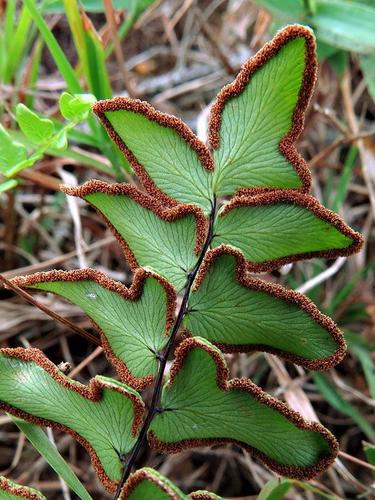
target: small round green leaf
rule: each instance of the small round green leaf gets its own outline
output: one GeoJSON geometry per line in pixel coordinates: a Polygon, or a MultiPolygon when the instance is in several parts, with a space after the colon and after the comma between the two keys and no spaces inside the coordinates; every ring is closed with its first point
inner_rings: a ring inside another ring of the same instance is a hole
{"type": "Polygon", "coordinates": [[[52,137],[55,132],[55,128],[53,123],[50,119],[41,118],[35,113],[25,106],[25,105],[21,103],[16,106],[16,119],[21,130],[28,139],[37,145],[46,143],[52,137]]]}
{"type": "Polygon", "coordinates": [[[63,92],[60,97],[59,102],[60,111],[64,118],[68,120],[75,121],[81,121],[86,119],[93,105],[96,101],[95,95],[89,94],[75,94],[73,95],[67,92],[63,92]]]}
{"type": "Polygon", "coordinates": [[[10,169],[16,165],[21,163],[25,161],[27,157],[27,151],[26,147],[22,144],[12,139],[9,134],[4,127],[0,124],[0,172],[6,175],[10,169]]]}

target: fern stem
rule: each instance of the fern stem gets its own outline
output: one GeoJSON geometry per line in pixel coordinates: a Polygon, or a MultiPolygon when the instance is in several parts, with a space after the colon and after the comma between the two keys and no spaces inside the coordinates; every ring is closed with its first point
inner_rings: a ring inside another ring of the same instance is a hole
{"type": "Polygon", "coordinates": [[[135,462],[141,450],[146,439],[148,430],[152,420],[157,412],[160,400],[163,381],[166,366],[168,358],[173,347],[175,338],[181,326],[184,317],[186,313],[191,290],[196,276],[207,252],[209,248],[214,235],[214,221],[216,213],[216,198],[214,198],[209,218],[209,227],[207,236],[197,261],[192,271],[188,272],[187,279],[181,304],[169,338],[168,342],[160,359],[160,364],[149,409],[137,440],[125,463],[123,473],[118,485],[115,495],[114,500],[118,499],[125,484],[131,472],[135,462]]]}

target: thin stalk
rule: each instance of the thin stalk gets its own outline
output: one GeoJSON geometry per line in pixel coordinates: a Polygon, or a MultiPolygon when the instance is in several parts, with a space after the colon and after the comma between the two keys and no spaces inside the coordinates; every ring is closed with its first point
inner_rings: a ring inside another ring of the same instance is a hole
{"type": "Polygon", "coordinates": [[[160,365],[154,387],[154,391],[147,415],[145,419],[137,441],[124,464],[124,469],[115,494],[114,500],[119,499],[121,491],[131,472],[134,464],[144,444],[150,424],[156,413],[158,413],[164,375],[167,362],[169,355],[173,347],[176,336],[181,326],[184,317],[187,312],[188,301],[193,283],[211,243],[213,236],[214,222],[216,211],[216,200],[214,199],[209,219],[209,227],[207,236],[196,264],[191,272],[187,276],[187,280],[180,308],[173,326],[168,342],[160,359],[160,365]]]}
{"type": "Polygon", "coordinates": [[[311,17],[315,14],[315,10],[313,2],[310,0],[304,0],[303,2],[305,10],[307,16],[311,17]]]}
{"type": "Polygon", "coordinates": [[[0,274],[0,281],[6,288],[10,289],[17,294],[33,305],[41,310],[49,316],[70,328],[75,332],[90,341],[97,345],[101,344],[100,340],[89,332],[87,332],[70,321],[56,313],[46,306],[35,299],[27,292],[16,285],[0,274]]]}
{"type": "Polygon", "coordinates": [[[123,83],[130,97],[135,97],[135,90],[133,87],[130,74],[126,66],[124,55],[122,50],[120,38],[118,37],[117,30],[117,24],[115,19],[115,15],[113,7],[112,0],[104,0],[105,14],[109,28],[110,34],[114,48],[115,53],[118,65],[120,69],[123,79],[123,83]]]}

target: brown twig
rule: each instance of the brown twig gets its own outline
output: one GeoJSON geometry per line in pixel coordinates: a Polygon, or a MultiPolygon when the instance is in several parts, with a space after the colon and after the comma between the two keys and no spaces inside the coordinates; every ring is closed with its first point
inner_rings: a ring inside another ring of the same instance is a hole
{"type": "Polygon", "coordinates": [[[98,345],[100,345],[100,340],[93,335],[77,326],[72,322],[56,313],[46,306],[32,297],[29,293],[22,289],[0,274],[0,281],[4,287],[10,289],[30,303],[47,314],[47,315],[63,324],[71,329],[81,336],[98,345]]]}
{"type": "Polygon", "coordinates": [[[375,466],[361,460],[353,456],[342,451],[339,451],[339,455],[344,458],[352,462],[374,471],[375,471],[375,466]]]}
{"type": "Polygon", "coordinates": [[[131,76],[126,66],[124,55],[122,49],[120,40],[117,35],[118,27],[116,22],[115,15],[112,3],[112,0],[104,0],[105,15],[109,28],[110,37],[111,37],[115,53],[116,58],[123,78],[124,87],[125,87],[130,97],[135,97],[136,95],[135,89],[132,83],[131,76]]]}
{"type": "Polygon", "coordinates": [[[211,28],[204,18],[201,11],[198,9],[196,9],[196,18],[200,24],[201,30],[207,39],[211,46],[215,54],[223,65],[226,71],[230,75],[236,75],[236,71],[231,64],[228,59],[226,55],[220,46],[211,28]]]}
{"type": "Polygon", "coordinates": [[[60,191],[60,187],[61,181],[55,177],[48,175],[34,169],[32,170],[24,170],[20,172],[17,176],[23,179],[33,182],[33,183],[49,190],[60,191]]]}
{"type": "Polygon", "coordinates": [[[337,138],[328,146],[322,150],[310,160],[308,164],[310,168],[311,168],[318,164],[322,160],[329,156],[335,149],[341,145],[345,144],[349,144],[353,142],[359,141],[359,140],[371,137],[375,135],[375,131],[370,131],[356,134],[348,136],[342,136],[337,138]]]}
{"type": "Polygon", "coordinates": [[[336,128],[345,136],[349,135],[349,131],[348,130],[340,121],[333,110],[329,108],[320,106],[318,103],[315,103],[313,107],[314,111],[316,111],[321,114],[336,128]]]}
{"type": "Polygon", "coordinates": [[[351,88],[350,73],[346,71],[341,81],[341,91],[342,93],[344,110],[348,121],[351,132],[357,137],[356,141],[358,145],[359,153],[361,159],[363,176],[368,190],[368,194],[374,215],[375,217],[375,182],[373,174],[371,173],[373,166],[375,163],[374,155],[368,151],[368,149],[363,141],[363,137],[359,137],[360,133],[357,119],[355,115],[353,102],[352,101],[351,88]],[[371,164],[371,169],[367,164],[371,164]]]}

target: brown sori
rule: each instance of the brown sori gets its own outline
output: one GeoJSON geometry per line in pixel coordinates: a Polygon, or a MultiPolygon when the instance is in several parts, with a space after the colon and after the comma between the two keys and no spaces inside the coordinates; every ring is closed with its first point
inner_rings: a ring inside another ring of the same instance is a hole
{"type": "MultiPolygon", "coordinates": [[[[252,76],[288,42],[297,38],[304,38],[306,50],[305,59],[305,67],[298,99],[292,117],[290,129],[279,143],[279,150],[295,169],[301,180],[301,187],[294,190],[304,192],[308,192],[311,186],[311,175],[305,161],[298,153],[295,144],[302,131],[304,122],[304,114],[309,103],[315,84],[317,72],[317,63],[315,53],[316,46],[314,37],[309,29],[302,26],[288,26],[279,33],[254,56],[245,63],[235,80],[220,91],[211,110],[209,126],[209,145],[214,149],[219,148],[220,138],[221,115],[227,101],[233,97],[241,94],[250,81],[252,76]]],[[[169,206],[175,206],[178,202],[158,188],[145,169],[139,162],[107,118],[105,113],[121,110],[126,110],[141,114],[162,126],[175,130],[186,143],[195,151],[201,162],[203,168],[209,171],[214,170],[214,163],[210,151],[181,119],[158,111],[146,102],[129,98],[118,97],[116,98],[97,102],[93,109],[105,127],[108,134],[127,158],[146,190],[163,204],[169,206]]],[[[244,186],[237,191],[246,194],[272,190],[274,188],[250,188],[244,186]]]]}
{"type": "MultiPolygon", "coordinates": [[[[247,267],[245,259],[242,253],[238,250],[230,246],[222,245],[207,252],[193,287],[196,291],[201,285],[214,262],[220,255],[231,255],[235,257],[236,261],[235,277],[238,283],[243,287],[252,290],[260,291],[272,295],[289,303],[296,305],[314,319],[318,324],[323,326],[337,343],[337,348],[336,352],[328,357],[321,359],[309,359],[275,348],[262,344],[245,345],[227,344],[211,341],[225,353],[262,351],[274,354],[294,363],[313,370],[326,370],[342,361],[346,353],[346,345],[345,340],[341,332],[335,323],[327,316],[321,313],[312,301],[302,294],[277,284],[250,277],[247,272],[247,267]]],[[[184,331],[191,335],[188,329],[184,331]]]]}
{"type": "MultiPolygon", "coordinates": [[[[156,485],[172,500],[181,500],[181,496],[175,493],[175,491],[169,485],[167,481],[161,481],[157,473],[153,473],[147,469],[140,469],[130,475],[128,479],[121,492],[119,499],[121,500],[125,500],[132,494],[135,489],[142,481],[147,480],[152,482],[156,485]]],[[[202,491],[189,493],[191,494],[188,496],[194,500],[213,500],[216,496],[207,492],[202,491]]]]}
{"type": "Polygon", "coordinates": [[[12,482],[3,477],[0,476],[0,494],[1,490],[6,492],[17,497],[24,498],[30,500],[41,500],[42,496],[34,492],[30,489],[26,487],[23,487],[12,482]]]}
{"type": "MultiPolygon", "coordinates": [[[[31,348],[4,348],[0,350],[0,354],[10,358],[15,358],[25,362],[33,362],[37,364],[42,368],[57,382],[67,389],[75,392],[87,399],[94,402],[99,401],[102,396],[102,389],[107,386],[102,381],[95,379],[91,379],[88,386],[83,385],[64,376],[56,367],[39,349],[31,348]]],[[[74,437],[89,453],[92,463],[98,476],[106,488],[111,492],[115,491],[117,482],[110,479],[105,472],[95,451],[89,442],[69,427],[47,419],[37,417],[27,413],[4,402],[0,402],[0,409],[13,415],[40,426],[47,426],[67,433],[74,437]]],[[[138,432],[143,422],[144,408],[144,404],[142,400],[134,394],[127,392],[126,397],[130,399],[132,403],[134,412],[134,417],[132,427],[132,435],[135,436],[138,432]]],[[[111,385],[111,389],[124,395],[123,390],[115,385],[111,385]]]]}
{"type": "Polygon", "coordinates": [[[213,494],[209,492],[201,491],[196,491],[198,492],[193,492],[189,495],[192,500],[214,500],[218,498],[217,495],[213,494]]]}
{"type": "MultiPolygon", "coordinates": [[[[172,222],[187,215],[191,215],[195,217],[196,223],[196,238],[195,253],[199,254],[206,236],[208,228],[208,221],[199,207],[189,204],[177,204],[167,207],[163,205],[159,199],[143,193],[133,186],[125,183],[108,183],[98,180],[91,180],[79,187],[61,186],[62,189],[66,194],[82,198],[89,203],[85,198],[87,195],[99,192],[109,195],[128,196],[141,206],[151,211],[161,219],[167,222],[172,222]]],[[[97,209],[96,210],[109,226],[119,242],[122,248],[131,268],[135,269],[139,267],[135,257],[128,245],[106,217],[97,209]]]]}
{"type": "Polygon", "coordinates": [[[353,230],[344,222],[340,216],[323,206],[312,196],[288,190],[278,190],[267,193],[252,195],[237,195],[231,199],[221,212],[219,216],[224,216],[234,209],[240,207],[251,207],[269,205],[288,202],[307,209],[321,219],[329,223],[339,231],[353,241],[351,245],[346,248],[307,252],[288,256],[259,263],[255,262],[247,261],[247,270],[254,272],[269,272],[289,263],[295,262],[300,260],[318,257],[322,258],[333,259],[339,256],[348,256],[359,251],[363,244],[363,239],[360,233],[353,230]]]}
{"type": "Polygon", "coordinates": [[[176,494],[174,490],[170,487],[166,481],[161,481],[157,475],[146,469],[140,469],[130,475],[121,492],[119,499],[124,500],[130,496],[138,485],[143,481],[151,481],[161,489],[164,493],[168,495],[171,500],[180,500],[180,496],[176,494]]]}
{"type": "MultiPolygon", "coordinates": [[[[211,109],[209,125],[209,143],[213,149],[218,149],[220,142],[220,132],[222,113],[226,103],[233,97],[240,95],[249,83],[253,75],[265,64],[280,51],[282,47],[290,41],[297,38],[304,38],[306,48],[304,73],[298,99],[292,117],[291,125],[289,130],[279,143],[279,150],[294,167],[302,182],[302,186],[298,190],[302,192],[308,192],[311,186],[311,175],[305,161],[298,153],[295,144],[303,129],[304,121],[304,114],[313,92],[317,74],[317,63],[315,53],[316,46],[314,36],[310,30],[301,26],[293,25],[287,27],[280,32],[255,55],[244,64],[235,80],[220,91],[211,109]]],[[[248,188],[244,186],[239,192],[248,194],[268,190],[267,188],[248,188]]]]}
{"type": "Polygon", "coordinates": [[[242,442],[228,438],[185,439],[171,444],[159,440],[154,432],[150,431],[148,437],[150,446],[156,450],[167,453],[177,453],[185,449],[213,445],[232,443],[244,448],[260,459],[271,469],[279,474],[304,480],[311,479],[327,469],[331,465],[338,453],[339,447],[336,439],[327,429],[317,422],[307,422],[301,415],[290,408],[284,403],[268,395],[248,379],[236,379],[228,380],[229,374],[223,357],[220,352],[194,338],[190,338],[183,341],[176,350],[175,360],[171,368],[168,386],[172,385],[175,377],[183,367],[184,361],[189,352],[196,348],[202,349],[209,353],[216,364],[217,370],[216,382],[219,388],[224,391],[240,390],[246,392],[260,402],[277,411],[283,415],[300,429],[318,432],[326,441],[331,451],[331,455],[320,458],[316,464],[307,467],[303,467],[283,465],[268,457],[258,450],[242,442]]]}
{"type": "MultiPolygon", "coordinates": [[[[109,290],[117,293],[122,296],[125,300],[136,301],[141,297],[144,281],[149,277],[156,279],[165,290],[167,307],[165,334],[168,335],[174,320],[174,316],[176,304],[176,295],[174,287],[164,278],[150,271],[140,268],[135,271],[132,284],[129,288],[120,283],[113,280],[101,272],[89,268],[69,271],[54,270],[47,272],[42,272],[27,276],[14,278],[11,282],[22,288],[31,287],[39,283],[44,282],[66,281],[73,282],[91,280],[109,290]]],[[[142,389],[151,384],[154,380],[154,376],[151,375],[139,378],[133,376],[133,375],[124,362],[116,356],[111,347],[105,334],[99,326],[90,318],[94,326],[99,332],[101,336],[101,345],[109,361],[115,368],[121,380],[125,383],[137,389],[142,389]]]]}
{"type": "Polygon", "coordinates": [[[213,171],[213,159],[207,147],[192,131],[182,120],[172,115],[169,115],[156,110],[149,103],[135,99],[121,97],[117,97],[109,100],[99,101],[94,105],[93,110],[99,118],[106,129],[108,134],[124,154],[133,168],[146,190],[165,205],[172,206],[176,205],[178,202],[160,190],[155,184],[145,169],[138,161],[121,137],[117,133],[108,119],[105,114],[106,112],[122,110],[132,111],[143,115],[150,120],[155,122],[164,127],[170,128],[176,131],[179,136],[195,151],[203,167],[209,171],[213,171]]]}

